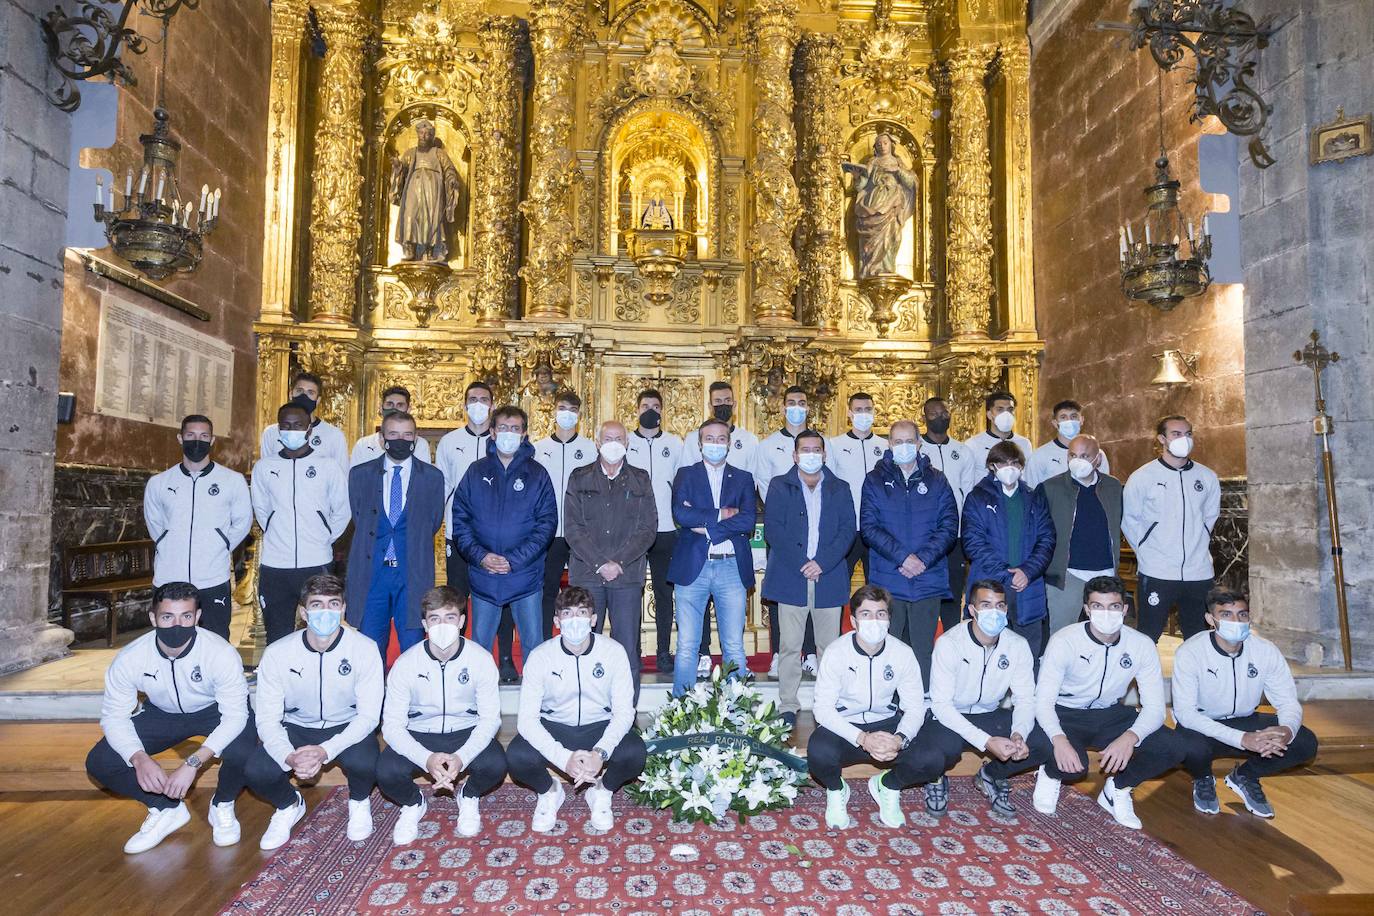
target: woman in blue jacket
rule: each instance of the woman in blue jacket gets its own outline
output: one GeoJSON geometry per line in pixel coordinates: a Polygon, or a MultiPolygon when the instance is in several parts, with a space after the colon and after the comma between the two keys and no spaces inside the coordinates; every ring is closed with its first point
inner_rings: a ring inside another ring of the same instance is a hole
{"type": "Polygon", "coordinates": [[[1015,632],[1027,639],[1037,661],[1043,651],[1047,621],[1047,599],[1043,576],[1053,556],[1056,539],[1055,531],[1047,504],[1039,491],[1033,491],[1020,479],[1026,462],[1019,447],[1010,441],[996,444],[987,455],[988,473],[965,498],[962,521],[963,546],[969,561],[968,583],[989,579],[1001,582],[1007,589],[1009,624],[1015,632]]]}

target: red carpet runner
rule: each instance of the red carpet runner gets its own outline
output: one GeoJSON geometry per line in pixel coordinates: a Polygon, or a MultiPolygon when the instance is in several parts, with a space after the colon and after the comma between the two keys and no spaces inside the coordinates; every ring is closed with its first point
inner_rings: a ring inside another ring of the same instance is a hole
{"type": "Polygon", "coordinates": [[[969,778],[951,779],[950,814],[940,822],[910,812],[921,802],[919,792],[903,793],[908,827],[891,831],[880,824],[863,782],[855,783],[849,810],[858,823],[846,832],[825,829],[823,792],[807,791],[791,809],[711,827],[673,823],[669,815],[632,806],[616,795],[616,828],[606,835],[590,829],[581,796],[568,796],[554,834],[530,833],[533,793],[508,785],[482,801],[484,833],[472,841],[455,836],[456,802],[446,795],[432,803],[416,844],[398,850],[389,840],[397,809],[374,796],[377,830],[369,840],[355,844],[345,840],[345,789],[338,789],[298,827],[296,834],[222,912],[232,914],[513,914],[600,913],[689,916],[830,916],[915,916],[919,914],[1192,914],[1196,916],[1255,913],[1240,897],[1145,834],[1117,827],[1090,797],[1065,789],[1057,817],[1042,817],[1030,808],[1031,779],[1022,777],[1013,796],[1023,813],[1014,822],[993,819],[969,778]]]}

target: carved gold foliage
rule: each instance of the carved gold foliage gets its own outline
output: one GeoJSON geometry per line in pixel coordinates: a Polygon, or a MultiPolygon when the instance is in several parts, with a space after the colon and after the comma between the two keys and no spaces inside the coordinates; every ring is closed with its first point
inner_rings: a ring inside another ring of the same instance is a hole
{"type": "Polygon", "coordinates": [[[493,401],[498,404],[511,403],[515,397],[519,382],[519,371],[515,364],[514,355],[509,347],[502,339],[493,337],[480,340],[472,352],[470,367],[472,381],[484,381],[493,388],[493,401]]]}
{"type": "Polygon", "coordinates": [[[671,0],[653,0],[636,9],[621,25],[619,30],[621,43],[625,45],[638,45],[648,48],[654,41],[665,38],[672,39],[681,47],[701,48],[706,46],[711,30],[710,23],[688,4],[675,2],[671,0]]]}
{"type": "Polygon", "coordinates": [[[647,316],[647,302],[644,297],[645,281],[636,274],[616,274],[615,279],[615,315],[617,320],[632,323],[643,322],[647,316]]]}
{"type": "Polygon", "coordinates": [[[993,294],[992,261],[991,187],[985,81],[990,54],[981,47],[960,47],[947,63],[951,97],[950,135],[951,139],[948,192],[950,231],[947,249],[950,326],[956,337],[986,336],[993,294]]]}
{"type": "Polygon", "coordinates": [[[303,370],[319,376],[325,383],[321,402],[317,408],[317,415],[338,426],[347,428],[350,403],[354,397],[357,379],[357,351],[346,343],[325,337],[314,337],[297,340],[295,353],[297,364],[303,370]]]}
{"type": "Polygon", "coordinates": [[[702,277],[701,273],[681,273],[672,281],[672,298],[667,307],[666,312],[669,322],[676,324],[695,324],[700,321],[701,311],[700,304],[702,277]]]}
{"type": "Polygon", "coordinates": [[[297,147],[295,140],[299,116],[298,99],[303,52],[302,47],[306,8],[299,0],[282,0],[272,6],[271,33],[272,37],[269,96],[267,203],[264,228],[263,259],[263,314],[290,312],[293,281],[291,266],[294,230],[293,218],[297,147]]]}
{"type": "Polygon", "coordinates": [[[858,59],[845,65],[843,69],[846,85],[851,94],[849,109],[850,123],[855,126],[872,119],[904,120],[910,123],[928,119],[932,89],[910,60],[917,41],[925,36],[890,20],[890,4],[879,3],[869,27],[860,32],[851,32],[850,38],[858,44],[858,59]]]}
{"type": "Polygon", "coordinates": [[[864,382],[864,390],[873,396],[875,415],[879,424],[886,428],[890,428],[891,424],[900,419],[920,420],[923,402],[930,396],[928,385],[912,378],[887,381],[864,382]]]}
{"type": "Polygon", "coordinates": [[[398,282],[387,282],[383,288],[383,313],[386,320],[403,321],[410,318],[409,306],[411,295],[404,285],[398,282]]]}
{"type": "Polygon", "coordinates": [[[1004,371],[1003,361],[991,348],[980,348],[975,352],[959,357],[949,376],[949,387],[945,396],[953,418],[951,433],[958,438],[963,439],[982,431],[983,400],[987,394],[1001,385],[1004,371]]]}
{"type": "Polygon", "coordinates": [[[809,204],[804,208],[799,226],[803,253],[799,289],[803,322],[822,328],[822,333],[838,334],[842,315],[839,287],[844,243],[842,219],[844,204],[840,159],[840,109],[842,102],[839,73],[842,44],[836,35],[808,34],[799,45],[802,64],[798,102],[800,110],[799,165],[801,192],[809,204]]]}
{"type": "Polygon", "coordinates": [[[590,319],[592,315],[593,298],[596,281],[595,273],[591,268],[583,267],[576,270],[577,283],[575,301],[574,318],[590,319]]]}
{"type": "Polygon", "coordinates": [[[631,426],[635,424],[638,392],[647,389],[657,389],[664,399],[662,424],[665,429],[682,437],[695,430],[701,421],[701,406],[703,399],[703,380],[699,377],[670,377],[616,373],[614,392],[614,417],[631,426]]]}
{"type": "Polygon", "coordinates": [[[727,259],[735,259],[738,255],[738,242],[740,222],[740,194],[738,186],[733,184],[725,188],[722,200],[723,224],[721,250],[723,256],[727,259]]]}
{"type": "Polygon", "coordinates": [[[411,412],[421,426],[455,427],[465,422],[463,393],[468,382],[462,373],[421,371],[407,372],[394,371],[379,375],[379,384],[384,388],[393,385],[402,385],[411,392],[411,412]]]}
{"type": "Polygon", "coordinates": [[[739,288],[737,276],[728,276],[723,279],[720,290],[721,304],[721,322],[727,325],[738,324],[740,319],[739,312],[739,288]]]}
{"type": "Polygon", "coordinates": [[[520,117],[524,57],[527,40],[524,24],[513,17],[489,17],[482,22],[478,32],[483,61],[483,73],[477,89],[481,108],[476,121],[477,145],[473,207],[475,212],[474,256],[478,275],[473,306],[483,325],[499,324],[507,315],[516,284],[519,232],[518,196],[520,117]]]}
{"type": "Polygon", "coordinates": [[[681,59],[675,38],[659,36],[648,45],[648,54],[625,67],[625,72],[613,87],[594,96],[589,106],[592,131],[596,132],[618,112],[640,99],[651,99],[661,102],[680,101],[701,114],[717,132],[724,133],[732,127],[735,115],[734,101],[728,83],[721,92],[706,85],[700,71],[681,59]]]}

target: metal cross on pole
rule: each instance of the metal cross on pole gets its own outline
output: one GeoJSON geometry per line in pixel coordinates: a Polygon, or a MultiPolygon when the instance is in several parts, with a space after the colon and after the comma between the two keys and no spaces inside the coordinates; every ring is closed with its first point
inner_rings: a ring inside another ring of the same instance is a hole
{"type": "Polygon", "coordinates": [[[1322,371],[1339,360],[1339,354],[1330,351],[1320,343],[1318,332],[1314,330],[1310,336],[1310,342],[1301,350],[1294,352],[1294,359],[1312,370],[1314,375],[1316,415],[1313,420],[1313,433],[1320,438],[1322,453],[1322,464],[1331,537],[1331,549],[1341,643],[1345,671],[1352,670],[1352,652],[1344,578],[1341,539],[1332,454],[1329,440],[1332,430],[1332,419],[1327,415],[1322,383],[1322,371]]]}

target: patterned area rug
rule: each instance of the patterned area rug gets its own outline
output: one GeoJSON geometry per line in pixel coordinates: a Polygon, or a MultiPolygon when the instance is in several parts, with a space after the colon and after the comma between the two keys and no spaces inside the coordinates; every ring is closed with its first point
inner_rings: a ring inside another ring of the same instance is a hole
{"type": "Polygon", "coordinates": [[[950,813],[940,821],[912,812],[922,803],[919,791],[903,793],[908,826],[896,831],[883,827],[862,781],[854,783],[849,812],[857,824],[844,832],[825,828],[823,792],[807,790],[790,809],[710,827],[673,823],[669,814],[637,807],[616,795],[616,826],[607,834],[590,828],[582,798],[570,794],[554,832],[543,836],[529,831],[534,793],[507,784],[482,802],[484,833],[471,841],[455,836],[456,802],[446,795],[432,802],[417,843],[398,849],[389,840],[397,809],[375,796],[376,831],[369,840],[354,844],[345,839],[346,796],[340,787],[299,826],[295,835],[221,913],[408,916],[412,914],[498,914],[611,913],[627,916],[764,916],[915,916],[919,914],[1196,914],[1256,914],[1242,898],[1143,833],[1119,828],[1088,795],[1064,790],[1056,817],[1043,817],[1030,808],[1031,776],[1017,780],[1014,798],[1023,813],[1015,820],[994,819],[969,777],[951,779],[950,813]]]}

